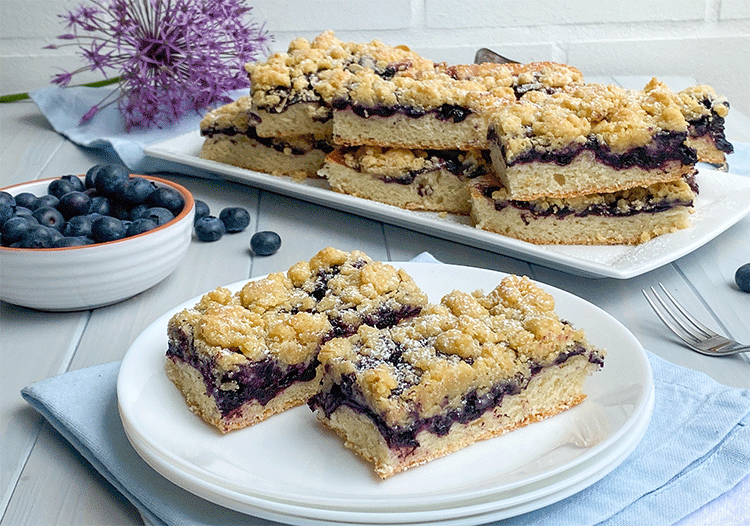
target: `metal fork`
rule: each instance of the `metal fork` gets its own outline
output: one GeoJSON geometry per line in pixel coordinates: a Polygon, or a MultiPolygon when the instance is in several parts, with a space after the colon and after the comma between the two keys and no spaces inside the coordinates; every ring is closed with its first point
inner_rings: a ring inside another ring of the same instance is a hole
{"type": "Polygon", "coordinates": [[[667,299],[666,301],[654,288],[650,286],[651,296],[646,290],[642,290],[646,299],[656,314],[668,328],[691,348],[700,353],[711,356],[726,356],[750,351],[750,345],[744,345],[716,333],[701,323],[680,305],[660,282],[660,287],[667,299]]]}

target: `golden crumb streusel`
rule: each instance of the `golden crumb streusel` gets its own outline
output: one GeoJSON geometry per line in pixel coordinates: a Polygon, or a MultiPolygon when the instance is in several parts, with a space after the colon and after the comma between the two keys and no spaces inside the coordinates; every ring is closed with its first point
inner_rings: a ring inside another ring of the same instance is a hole
{"type": "Polygon", "coordinates": [[[532,368],[553,364],[563,352],[571,352],[577,345],[588,348],[584,333],[559,319],[554,310],[554,299],[526,277],[508,276],[488,295],[478,290],[472,294],[456,291],[445,296],[439,304],[426,306],[418,317],[385,330],[361,327],[356,335],[327,342],[320,351],[319,359],[326,368],[328,380],[339,384],[344,376],[354,376],[359,396],[363,396],[363,404],[372,409],[391,426],[408,425],[415,417],[426,418],[460,406],[467,393],[475,392],[479,396],[504,382],[513,382],[532,376],[532,368]]]}
{"type": "MultiPolygon", "coordinates": [[[[340,157],[343,163],[348,167],[359,172],[384,176],[396,176],[416,172],[424,172],[444,168],[446,161],[445,151],[440,155],[428,150],[397,148],[385,148],[377,146],[364,146],[353,148],[342,148],[340,157]]],[[[468,151],[456,151],[452,157],[457,162],[469,173],[476,173],[480,167],[486,166],[487,162],[479,150],[470,150],[468,151]]]]}
{"type": "Polygon", "coordinates": [[[501,108],[490,118],[496,135],[501,136],[508,161],[533,148],[540,151],[560,149],[575,143],[584,144],[593,136],[616,153],[622,153],[630,149],[648,144],[656,133],[663,131],[686,132],[687,123],[683,115],[683,104],[678,96],[660,83],[652,82],[643,90],[629,90],[614,85],[592,84],[570,86],[551,93],[532,91],[526,94],[515,104],[501,108]]]}
{"type": "Polygon", "coordinates": [[[200,122],[200,130],[219,130],[232,128],[238,130],[245,130],[256,125],[257,117],[252,114],[251,105],[251,100],[249,96],[242,96],[235,101],[219,107],[207,113],[200,122]]]}

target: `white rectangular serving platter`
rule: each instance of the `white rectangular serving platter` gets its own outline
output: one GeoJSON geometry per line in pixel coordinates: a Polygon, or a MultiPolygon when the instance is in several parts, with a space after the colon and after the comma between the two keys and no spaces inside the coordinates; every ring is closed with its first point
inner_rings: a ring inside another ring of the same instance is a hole
{"type": "Polygon", "coordinates": [[[735,224],[750,212],[750,178],[700,167],[697,178],[701,192],[695,202],[695,212],[691,217],[692,227],[681,231],[660,236],[648,242],[635,246],[592,246],[536,245],[475,228],[467,217],[457,215],[405,210],[397,207],[331,191],[326,181],[313,179],[297,180],[287,177],[270,175],[200,158],[199,153],[204,140],[198,130],[154,144],[144,150],[147,155],[205,171],[207,177],[216,174],[227,180],[245,184],[361,216],[417,231],[430,235],[585,277],[627,279],[640,275],[672,262],[704,245],[735,224]]]}

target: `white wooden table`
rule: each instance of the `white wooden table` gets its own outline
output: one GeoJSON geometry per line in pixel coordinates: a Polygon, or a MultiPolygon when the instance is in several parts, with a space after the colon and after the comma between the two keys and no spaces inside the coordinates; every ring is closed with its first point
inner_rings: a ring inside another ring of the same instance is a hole
{"type": "MultiPolygon", "coordinates": [[[[228,235],[216,243],[193,242],[185,259],[171,276],[150,290],[121,303],[91,311],[68,313],[45,313],[0,303],[0,525],[52,525],[143,524],[136,510],[21,398],[20,391],[26,385],[64,372],[119,360],[139,333],[156,318],[175,305],[224,284],[285,269],[328,245],[347,250],[360,249],[379,260],[404,261],[426,250],[444,262],[481,267],[527,275],[580,296],[606,310],[630,329],[648,350],[674,363],[703,372],[730,386],[750,388],[750,362],[747,357],[709,358],[689,351],[670,336],[649,309],[640,290],[661,281],[708,323],[741,341],[750,342],[750,295],[733,287],[735,270],[750,259],[750,216],[702,248],[672,263],[639,277],[625,280],[583,278],[509,258],[235,183],[212,181],[174,174],[168,176],[186,186],[216,212],[227,206],[244,206],[253,214],[250,228],[242,234],[228,235]],[[248,247],[253,231],[275,230],[284,241],[279,252],[269,257],[251,257],[248,247]]],[[[108,161],[95,151],[83,150],[54,132],[32,102],[0,105],[0,187],[29,180],[83,172],[93,164],[108,161]]],[[[731,141],[750,141],[750,119],[733,112],[727,121],[728,136],[731,141]]],[[[627,86],[642,87],[647,78],[613,79],[627,86]]],[[[690,83],[690,79],[664,79],[676,90],[690,83]]]]}

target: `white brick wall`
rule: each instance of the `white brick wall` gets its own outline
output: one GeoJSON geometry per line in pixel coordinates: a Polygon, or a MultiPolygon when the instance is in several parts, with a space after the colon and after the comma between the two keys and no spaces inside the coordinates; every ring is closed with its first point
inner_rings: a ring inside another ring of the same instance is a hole
{"type": "MultiPolygon", "coordinates": [[[[390,44],[404,44],[436,61],[471,62],[477,48],[485,46],[521,61],[544,60],[566,62],[576,66],[589,78],[613,75],[638,75],[646,78],[693,77],[697,82],[709,84],[729,98],[733,108],[750,116],[750,0],[619,0],[604,2],[597,0],[568,1],[544,0],[484,0],[461,2],[453,0],[247,0],[257,21],[263,22],[274,37],[273,51],[285,50],[290,40],[298,36],[313,38],[323,30],[333,29],[342,40],[368,41],[376,38],[390,44]]],[[[80,64],[72,49],[43,50],[64,29],[56,15],[78,2],[74,0],[0,0],[0,93],[24,91],[45,85],[58,68],[73,69],[80,64]]]]}

